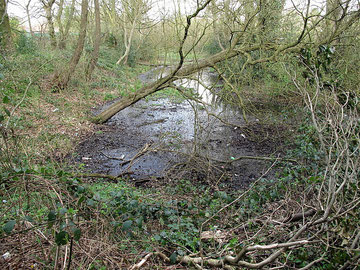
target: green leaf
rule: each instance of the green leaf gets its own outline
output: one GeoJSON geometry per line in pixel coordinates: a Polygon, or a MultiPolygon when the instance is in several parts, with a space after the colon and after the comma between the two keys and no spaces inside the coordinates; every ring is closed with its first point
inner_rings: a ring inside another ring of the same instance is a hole
{"type": "Polygon", "coordinates": [[[78,228],[76,228],[73,232],[74,236],[74,240],[76,241],[80,241],[79,240],[81,236],[81,230],[78,228]]]}
{"type": "Polygon", "coordinates": [[[176,263],[177,255],[176,251],[172,253],[170,257],[169,256],[170,262],[171,264],[175,264],[176,263]]]}
{"type": "Polygon", "coordinates": [[[6,115],[10,117],[11,114],[9,110],[5,108],[4,107],[4,112],[5,110],[6,115]]]}
{"type": "Polygon", "coordinates": [[[16,223],[16,221],[15,220],[11,220],[7,222],[3,227],[4,232],[8,234],[10,234],[14,228],[14,227],[16,223]]]}
{"type": "Polygon", "coordinates": [[[68,243],[69,236],[67,232],[65,231],[60,231],[60,232],[55,234],[55,242],[58,246],[65,245],[68,243]]]}
{"type": "Polygon", "coordinates": [[[77,188],[77,192],[82,193],[86,190],[85,189],[83,186],[78,186],[77,188]]]}
{"type": "Polygon", "coordinates": [[[94,206],[95,205],[95,201],[91,199],[88,199],[87,201],[87,205],[90,206],[94,206]]]}
{"type": "Polygon", "coordinates": [[[49,212],[48,217],[48,221],[55,221],[56,219],[56,212],[52,210],[52,211],[49,212]]]}
{"type": "Polygon", "coordinates": [[[142,228],[143,223],[143,219],[141,216],[139,219],[138,217],[135,221],[138,227],[141,228],[142,228]]]}
{"type": "Polygon", "coordinates": [[[133,222],[132,220],[128,220],[124,222],[122,226],[122,230],[125,231],[131,230],[130,229],[131,227],[133,222]]]}
{"type": "Polygon", "coordinates": [[[85,200],[85,196],[81,196],[79,199],[77,204],[79,205],[85,200]]]}
{"type": "Polygon", "coordinates": [[[30,222],[34,222],[33,218],[32,217],[27,215],[27,216],[24,217],[25,220],[30,222]]]}
{"type": "Polygon", "coordinates": [[[1,114],[0,115],[0,122],[4,121],[5,117],[1,114]]]}
{"type": "Polygon", "coordinates": [[[48,215],[48,229],[52,227],[54,225],[56,218],[56,212],[54,211],[50,211],[48,215]]]}
{"type": "Polygon", "coordinates": [[[59,212],[61,216],[62,215],[63,215],[69,211],[65,208],[60,208],[59,212]]]}
{"type": "Polygon", "coordinates": [[[3,101],[4,104],[8,104],[10,102],[10,98],[8,96],[4,96],[2,101],[3,101]]]}

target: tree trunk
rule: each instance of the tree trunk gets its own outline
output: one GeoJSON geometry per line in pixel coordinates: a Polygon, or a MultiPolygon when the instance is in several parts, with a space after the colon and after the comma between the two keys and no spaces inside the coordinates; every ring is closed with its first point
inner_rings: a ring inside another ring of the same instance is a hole
{"type": "Polygon", "coordinates": [[[326,3],[326,9],[325,24],[322,39],[326,40],[327,39],[331,40],[333,35],[335,35],[337,30],[338,22],[340,19],[342,14],[341,1],[339,0],[327,0],[326,3]]]}
{"type": "Polygon", "coordinates": [[[60,0],[60,2],[58,4],[58,12],[56,16],[56,20],[58,25],[59,31],[59,41],[58,46],[60,49],[60,41],[64,35],[64,28],[62,22],[62,16],[64,5],[64,0],[60,0]]]}
{"type": "Polygon", "coordinates": [[[88,5],[88,1],[86,0],[82,0],[81,9],[81,13],[80,32],[79,37],[77,42],[77,46],[71,59],[68,65],[68,69],[61,75],[55,75],[53,83],[54,87],[55,86],[59,89],[65,89],[67,86],[69,82],[71,77],[75,71],[77,65],[80,59],[83,50],[86,34],[87,23],[88,5]]]}
{"type": "Polygon", "coordinates": [[[59,9],[57,17],[57,21],[59,26],[59,31],[60,35],[59,37],[58,48],[61,49],[65,49],[66,47],[66,41],[68,38],[70,28],[73,18],[75,10],[75,0],[72,0],[70,8],[70,11],[67,18],[65,18],[66,20],[65,29],[62,22],[63,4],[64,0],[61,0],[59,4],[59,9]]]}
{"type": "Polygon", "coordinates": [[[280,21],[282,12],[285,4],[285,0],[272,0],[274,1],[266,0],[260,0],[258,3],[260,11],[258,15],[259,27],[258,32],[259,30],[259,40],[264,44],[272,41],[276,38],[280,25],[280,21]]]}
{"type": "Polygon", "coordinates": [[[6,0],[0,0],[0,47],[1,51],[10,51],[14,48],[11,35],[11,29],[7,12],[7,5],[6,0]]]}
{"type": "Polygon", "coordinates": [[[99,51],[101,40],[101,34],[100,17],[100,13],[99,0],[94,0],[95,8],[95,23],[94,42],[94,49],[92,53],[91,58],[88,64],[85,73],[87,81],[88,80],[90,80],[94,69],[98,59],[99,51]]]}
{"type": "MultiPolygon", "coordinates": [[[[124,65],[126,65],[128,60],[128,56],[129,56],[132,43],[133,36],[135,29],[135,28],[137,21],[137,16],[138,18],[137,14],[133,20],[128,38],[127,35],[126,24],[124,27],[124,39],[125,51],[124,53],[116,63],[118,65],[122,63],[122,61],[124,65]]],[[[124,24],[126,20],[125,16],[125,12],[124,14],[124,24]]]]}
{"type": "Polygon", "coordinates": [[[54,27],[52,15],[52,7],[55,2],[55,0],[50,0],[47,2],[44,0],[42,0],[43,5],[45,12],[45,16],[47,20],[48,24],[48,34],[49,32],[51,46],[54,48],[56,48],[57,44],[56,39],[54,27]]]}
{"type": "Polygon", "coordinates": [[[32,27],[31,21],[30,10],[30,4],[32,0],[28,0],[28,1],[25,7],[26,11],[27,18],[29,27],[30,35],[31,33],[32,38],[35,38],[34,33],[32,27]]]}

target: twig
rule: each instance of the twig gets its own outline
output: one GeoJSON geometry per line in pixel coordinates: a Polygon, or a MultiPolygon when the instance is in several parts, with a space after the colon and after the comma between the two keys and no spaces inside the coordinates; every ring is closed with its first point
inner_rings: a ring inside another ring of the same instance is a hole
{"type": "Polygon", "coordinates": [[[275,161],[285,161],[294,163],[298,163],[298,161],[293,159],[289,159],[276,157],[276,158],[271,157],[253,156],[239,156],[239,157],[231,159],[231,160],[226,161],[211,159],[214,161],[220,162],[223,163],[231,163],[244,159],[260,160],[275,161]]]}
{"type": "Polygon", "coordinates": [[[114,181],[118,181],[122,176],[133,174],[135,172],[127,171],[126,172],[122,172],[122,173],[116,176],[104,174],[94,173],[89,173],[73,174],[74,177],[78,177],[93,178],[106,178],[110,179],[114,181]]]}
{"type": "Polygon", "coordinates": [[[312,216],[316,214],[317,212],[316,210],[312,209],[305,212],[295,214],[287,218],[286,218],[282,221],[283,223],[290,222],[295,222],[304,219],[306,217],[312,216]]]}
{"type": "Polygon", "coordinates": [[[29,76],[29,82],[24,92],[24,94],[22,98],[18,104],[13,108],[5,125],[5,128],[7,128],[9,124],[10,118],[14,113],[19,106],[21,105],[24,100],[26,96],[30,86],[31,86],[32,82],[31,78],[29,76]]]}
{"type": "MultiPolygon", "coordinates": [[[[135,153],[134,157],[129,160],[124,162],[119,165],[122,166],[128,163],[129,163],[129,165],[126,169],[125,171],[128,172],[132,165],[135,160],[143,155],[149,150],[150,144],[146,143],[142,149],[136,154],[135,153]]],[[[120,175],[123,174],[122,172],[120,175]]]]}
{"type": "Polygon", "coordinates": [[[152,255],[154,255],[154,253],[150,253],[148,254],[138,263],[129,268],[129,270],[132,270],[141,268],[152,255]]]}
{"type": "Polygon", "coordinates": [[[59,255],[60,251],[60,247],[58,244],[56,248],[56,253],[54,265],[54,270],[56,270],[58,265],[59,255]]]}
{"type": "Polygon", "coordinates": [[[304,267],[303,267],[298,270],[304,270],[311,269],[312,266],[317,263],[323,260],[324,260],[324,256],[321,257],[311,262],[304,267]]]}
{"type": "Polygon", "coordinates": [[[72,256],[73,246],[73,237],[71,237],[70,244],[70,250],[69,259],[67,267],[67,270],[70,270],[72,256]]]}
{"type": "Polygon", "coordinates": [[[105,156],[105,157],[109,159],[120,160],[124,161],[124,158],[118,157],[113,157],[109,156],[102,152],[100,152],[101,154],[105,156]]]}

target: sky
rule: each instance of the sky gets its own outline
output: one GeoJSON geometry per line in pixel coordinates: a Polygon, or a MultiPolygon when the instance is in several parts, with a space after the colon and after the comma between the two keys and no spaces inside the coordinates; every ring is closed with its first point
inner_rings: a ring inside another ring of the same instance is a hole
{"type": "MultiPolygon", "coordinates": [[[[195,5],[196,0],[154,0],[154,7],[152,12],[155,14],[156,12],[167,13],[171,13],[179,8],[187,15],[195,5]]],[[[18,17],[21,21],[26,30],[28,27],[26,13],[24,7],[29,0],[9,0],[8,9],[8,15],[18,17]]],[[[34,6],[32,11],[33,17],[31,18],[34,31],[41,24],[46,22],[45,18],[43,17],[41,12],[35,10],[41,8],[40,0],[31,0],[31,5],[34,6]]],[[[294,2],[296,5],[300,4],[304,4],[307,2],[303,0],[286,0],[285,8],[291,8],[294,2]]],[[[325,0],[311,0],[313,6],[318,5],[325,0]]]]}

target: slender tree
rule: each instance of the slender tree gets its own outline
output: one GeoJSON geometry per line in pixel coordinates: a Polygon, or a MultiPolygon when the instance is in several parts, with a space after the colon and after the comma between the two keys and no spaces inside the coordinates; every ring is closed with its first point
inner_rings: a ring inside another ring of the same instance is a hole
{"type": "Polygon", "coordinates": [[[51,0],[45,1],[47,0],[41,0],[45,12],[45,16],[47,20],[48,24],[48,31],[49,33],[51,46],[54,48],[56,48],[57,44],[53,19],[52,9],[55,2],[55,0],[51,0]]]}
{"type": "Polygon", "coordinates": [[[79,61],[82,54],[85,41],[87,26],[88,4],[88,0],[82,0],[81,9],[81,10],[80,33],[77,41],[77,45],[72,57],[68,65],[67,64],[67,69],[61,73],[56,72],[52,83],[53,87],[55,87],[59,89],[59,90],[64,89],[67,87],[72,75],[73,75],[76,69],[76,67],[79,61]]]}
{"type": "Polygon", "coordinates": [[[100,46],[101,40],[101,34],[100,15],[100,11],[99,0],[94,0],[95,17],[95,21],[94,42],[94,49],[92,53],[91,58],[86,68],[85,75],[86,73],[86,79],[89,80],[91,79],[92,73],[94,69],[98,59],[100,46]]]}
{"type": "Polygon", "coordinates": [[[27,19],[29,27],[29,30],[32,37],[34,38],[34,33],[32,27],[31,19],[30,10],[30,5],[32,0],[28,0],[25,6],[26,16],[27,14],[27,19]]]}
{"type": "Polygon", "coordinates": [[[122,13],[123,21],[123,38],[125,50],[123,54],[119,59],[116,64],[122,64],[126,65],[128,62],[128,58],[130,54],[131,49],[136,28],[140,28],[140,26],[145,16],[149,9],[149,5],[147,1],[141,0],[122,0],[123,9],[122,13]]]}
{"type": "Polygon", "coordinates": [[[66,48],[66,42],[68,38],[71,25],[71,23],[73,20],[74,15],[75,11],[75,0],[72,0],[70,6],[64,17],[64,0],[60,0],[58,12],[56,17],[56,21],[59,28],[59,37],[58,46],[61,50],[66,48]],[[63,21],[65,21],[65,26],[63,22],[63,21]]]}

